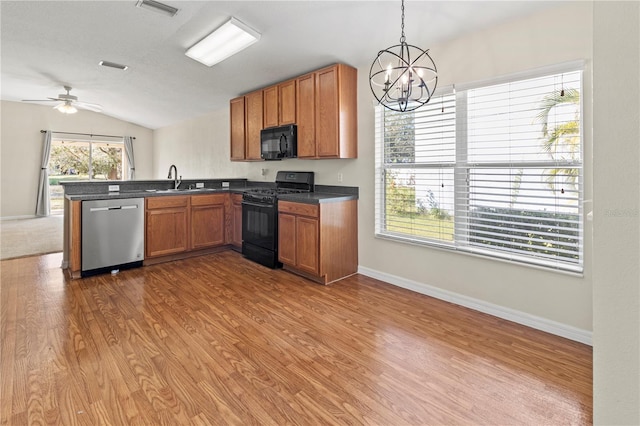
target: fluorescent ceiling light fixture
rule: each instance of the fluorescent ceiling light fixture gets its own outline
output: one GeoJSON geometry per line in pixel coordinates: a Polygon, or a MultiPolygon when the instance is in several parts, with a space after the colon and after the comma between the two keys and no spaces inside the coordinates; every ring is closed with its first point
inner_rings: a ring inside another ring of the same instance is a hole
{"type": "Polygon", "coordinates": [[[69,101],[65,101],[65,102],[60,104],[53,108],[57,109],[60,112],[66,114],[73,114],[77,112],[77,110],[69,101]]]}
{"type": "Polygon", "coordinates": [[[235,18],[232,18],[216,30],[187,50],[185,54],[189,57],[210,67],[215,64],[220,62],[246,48],[260,39],[261,34],[254,30],[235,18]]]}
{"type": "Polygon", "coordinates": [[[136,7],[147,9],[156,12],[164,14],[168,16],[173,17],[177,13],[179,9],[162,3],[154,0],[137,0],[136,7]]]}

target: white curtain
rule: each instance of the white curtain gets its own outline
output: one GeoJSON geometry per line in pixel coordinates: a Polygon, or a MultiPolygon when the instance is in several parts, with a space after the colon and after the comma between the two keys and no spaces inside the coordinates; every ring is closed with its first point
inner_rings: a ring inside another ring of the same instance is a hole
{"type": "Polygon", "coordinates": [[[135,167],[133,147],[133,138],[130,136],[124,136],[123,141],[128,164],[128,180],[135,180],[135,167]]]}
{"type": "Polygon", "coordinates": [[[51,131],[46,131],[44,134],[43,147],[41,163],[40,175],[36,207],[36,216],[46,216],[50,215],[50,198],[49,189],[48,168],[51,146],[51,131]]]}

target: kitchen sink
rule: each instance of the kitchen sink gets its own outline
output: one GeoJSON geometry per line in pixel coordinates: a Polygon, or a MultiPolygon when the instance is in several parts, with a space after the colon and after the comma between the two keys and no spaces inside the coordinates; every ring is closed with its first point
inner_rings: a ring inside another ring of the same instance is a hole
{"type": "Polygon", "coordinates": [[[205,192],[210,192],[221,191],[220,189],[208,188],[195,188],[191,189],[185,188],[177,188],[179,189],[174,189],[158,190],[154,192],[161,193],[184,193],[205,192]]]}

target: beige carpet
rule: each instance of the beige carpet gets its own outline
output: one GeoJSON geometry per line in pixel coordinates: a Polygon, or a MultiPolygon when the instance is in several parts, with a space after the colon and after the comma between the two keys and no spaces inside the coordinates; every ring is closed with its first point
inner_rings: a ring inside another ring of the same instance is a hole
{"type": "Polygon", "coordinates": [[[63,215],[53,215],[53,216],[34,218],[29,219],[7,220],[0,221],[0,259],[4,260],[19,257],[29,256],[57,252],[61,252],[63,247],[63,215]]]}

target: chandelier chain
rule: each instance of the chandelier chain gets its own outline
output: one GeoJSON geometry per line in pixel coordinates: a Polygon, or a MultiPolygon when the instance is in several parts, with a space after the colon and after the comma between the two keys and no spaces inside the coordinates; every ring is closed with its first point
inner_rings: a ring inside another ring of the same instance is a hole
{"type": "Polygon", "coordinates": [[[404,26],[404,20],[405,16],[404,7],[404,0],[402,0],[401,3],[401,36],[400,40],[401,44],[405,42],[406,38],[405,39],[404,26]]]}

